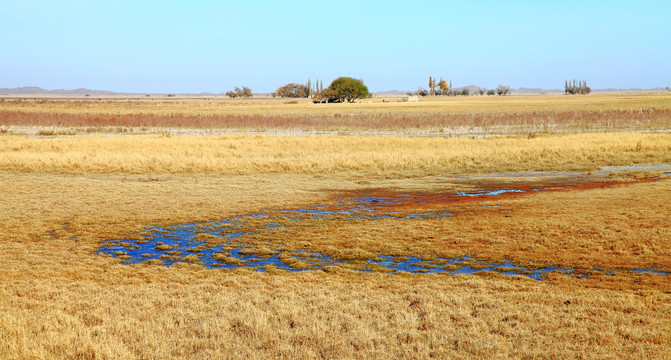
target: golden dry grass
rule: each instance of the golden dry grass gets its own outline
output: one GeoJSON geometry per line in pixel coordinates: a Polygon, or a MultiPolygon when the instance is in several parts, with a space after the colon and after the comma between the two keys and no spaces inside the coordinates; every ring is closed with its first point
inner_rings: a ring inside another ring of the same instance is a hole
{"type": "Polygon", "coordinates": [[[452,278],[443,276],[333,275],[314,273],[292,275],[224,274],[188,267],[171,269],[136,269],[130,274],[114,267],[103,273],[96,271],[77,281],[35,280],[28,283],[11,283],[0,288],[0,317],[0,353],[6,359],[46,358],[109,359],[161,358],[203,359],[216,358],[457,358],[575,358],[592,359],[615,358],[665,358],[669,356],[671,315],[667,295],[653,291],[622,292],[599,289],[564,288],[534,281],[462,276],[452,278]]]}
{"type": "Polygon", "coordinates": [[[64,173],[76,174],[97,173],[150,174],[211,174],[234,175],[275,174],[297,174],[336,177],[383,177],[394,178],[398,177],[537,170],[596,170],[600,166],[671,162],[671,134],[654,134],[621,133],[617,134],[582,134],[566,136],[545,136],[533,138],[513,138],[465,139],[328,136],[294,137],[248,136],[241,135],[214,137],[162,137],[158,136],[35,138],[19,136],[0,136],[0,168],[4,171],[64,173]]]}

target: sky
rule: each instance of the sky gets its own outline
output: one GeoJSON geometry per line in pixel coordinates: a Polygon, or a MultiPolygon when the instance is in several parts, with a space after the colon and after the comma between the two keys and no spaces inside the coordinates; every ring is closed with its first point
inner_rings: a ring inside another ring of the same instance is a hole
{"type": "Polygon", "coordinates": [[[362,79],[371,91],[415,90],[419,87],[427,88],[429,76],[451,80],[455,87],[470,85],[493,88],[501,84],[516,87],[563,89],[564,80],[586,80],[591,89],[671,87],[671,1],[587,1],[487,1],[248,1],[93,1],[66,1],[0,0],[0,88],[38,86],[47,89],[85,88],[121,92],[154,93],[220,93],[247,85],[255,92],[270,92],[287,83],[321,79],[326,87],[335,77],[346,76],[362,79]]]}

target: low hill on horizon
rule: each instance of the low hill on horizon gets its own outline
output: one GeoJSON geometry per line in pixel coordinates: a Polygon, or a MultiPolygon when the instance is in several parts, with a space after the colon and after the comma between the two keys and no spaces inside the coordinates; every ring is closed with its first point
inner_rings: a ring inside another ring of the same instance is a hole
{"type": "Polygon", "coordinates": [[[124,94],[105,90],[94,90],[83,88],[72,89],[68,90],[64,89],[47,90],[40,87],[28,86],[27,87],[7,88],[0,88],[0,94],[23,95],[84,95],[88,94],[93,95],[107,95],[124,94]]]}

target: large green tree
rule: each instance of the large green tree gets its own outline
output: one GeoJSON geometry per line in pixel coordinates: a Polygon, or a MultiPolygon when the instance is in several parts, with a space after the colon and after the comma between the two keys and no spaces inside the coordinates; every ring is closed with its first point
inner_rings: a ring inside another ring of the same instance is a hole
{"type": "Polygon", "coordinates": [[[327,89],[322,92],[322,97],[326,98],[328,102],[353,102],[358,99],[365,98],[370,96],[368,88],[364,84],[362,80],[360,80],[348,77],[341,77],[334,80],[327,89]]]}

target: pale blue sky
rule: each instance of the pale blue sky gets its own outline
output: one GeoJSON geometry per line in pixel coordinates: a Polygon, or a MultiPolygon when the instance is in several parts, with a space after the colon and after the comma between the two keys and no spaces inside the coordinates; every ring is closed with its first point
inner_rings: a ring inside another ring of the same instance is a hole
{"type": "Polygon", "coordinates": [[[451,79],[455,86],[476,85],[492,88],[502,84],[518,87],[562,88],[565,79],[585,79],[592,88],[647,88],[671,86],[671,1],[395,1],[185,1],[64,1],[0,0],[0,87],[37,86],[49,89],[82,87],[123,92],[223,92],[244,84],[257,92],[270,92],[289,82],[305,82],[308,78],[323,79],[325,85],[338,76],[362,78],[371,91],[414,90],[419,86],[426,87],[429,75],[451,79]]]}

